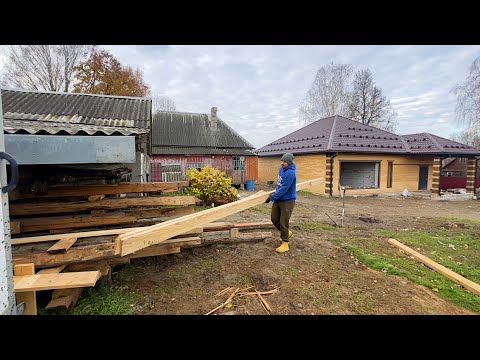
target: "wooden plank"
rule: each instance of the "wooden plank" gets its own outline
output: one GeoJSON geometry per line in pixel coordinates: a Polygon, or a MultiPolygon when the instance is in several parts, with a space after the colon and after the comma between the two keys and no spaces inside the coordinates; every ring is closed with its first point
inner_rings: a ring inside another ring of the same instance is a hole
{"type": "Polygon", "coordinates": [[[18,221],[10,221],[10,233],[13,234],[17,234],[21,232],[21,223],[18,221]]]}
{"type": "Polygon", "coordinates": [[[98,271],[88,271],[84,272],[75,272],[67,273],[49,274],[14,276],[14,290],[19,293],[33,291],[70,288],[85,287],[90,287],[95,286],[97,280],[101,277],[101,273],[98,271]]]}
{"type": "Polygon", "coordinates": [[[63,271],[65,269],[66,265],[62,265],[60,266],[51,268],[43,269],[37,272],[37,274],[42,274],[55,273],[59,273],[63,271]]]}
{"type": "MultiPolygon", "coordinates": [[[[233,224],[233,227],[236,228],[267,228],[274,227],[273,223],[269,222],[253,222],[251,223],[239,223],[233,224]]],[[[290,224],[294,223],[291,220],[290,224]]]]}
{"type": "MultiPolygon", "coordinates": [[[[243,223],[221,222],[213,222],[204,226],[204,232],[212,231],[229,230],[232,228],[246,229],[245,228],[251,229],[260,228],[271,228],[275,226],[270,222],[259,222],[243,223]]],[[[291,220],[290,224],[294,223],[291,220]]]]}
{"type": "Polygon", "coordinates": [[[90,202],[99,201],[105,199],[105,195],[91,195],[87,197],[87,200],[90,202]]]}
{"type": "Polygon", "coordinates": [[[113,243],[103,243],[103,244],[83,246],[84,247],[73,247],[68,252],[56,254],[43,253],[32,253],[17,255],[13,255],[13,260],[15,264],[34,263],[36,267],[50,267],[84,261],[108,259],[109,258],[116,257],[113,243]]]}
{"type": "Polygon", "coordinates": [[[28,193],[22,193],[17,190],[14,194],[12,199],[9,195],[10,200],[27,199],[43,197],[59,197],[80,196],[103,195],[109,195],[127,193],[151,193],[160,192],[168,190],[178,191],[180,186],[188,186],[187,180],[182,182],[163,182],[141,183],[124,183],[109,185],[92,185],[61,187],[50,187],[47,194],[36,195],[28,193]]]}
{"type": "MultiPolygon", "coordinates": [[[[179,218],[170,220],[163,223],[151,226],[144,229],[138,230],[123,234],[118,236],[116,241],[120,244],[115,249],[119,249],[121,256],[125,256],[143,248],[159,243],[195,227],[204,225],[235,213],[263,203],[266,199],[274,190],[268,192],[262,191],[243,199],[224,205],[179,218]]],[[[297,184],[297,190],[303,190],[311,187],[315,184],[322,181],[323,178],[316,179],[297,184]]]]}
{"type": "Polygon", "coordinates": [[[126,212],[120,212],[116,213],[103,215],[76,215],[60,216],[40,217],[19,219],[21,226],[22,232],[29,232],[58,229],[65,229],[87,227],[92,227],[104,225],[112,225],[127,224],[136,222],[138,218],[134,216],[129,216],[124,213],[126,212]]]}
{"type": "MultiPolygon", "coordinates": [[[[16,304],[25,303],[24,315],[37,315],[36,291],[27,291],[23,293],[16,292],[16,304]]],[[[14,266],[14,278],[17,276],[29,276],[35,274],[35,268],[33,263],[28,264],[20,264],[14,266]]]]}
{"type": "MultiPolygon", "coordinates": [[[[78,238],[93,237],[105,236],[110,235],[117,235],[129,232],[135,230],[141,229],[144,227],[134,227],[132,228],[124,228],[105,230],[99,230],[83,232],[75,232],[62,234],[48,235],[37,236],[27,237],[12,239],[12,245],[17,245],[47,242],[65,239],[74,237],[78,238]]],[[[193,229],[184,233],[187,234],[202,233],[203,229],[200,227],[193,229]]]]}
{"type": "Polygon", "coordinates": [[[146,248],[139,250],[139,251],[129,255],[130,258],[139,258],[155,256],[167,255],[168,254],[179,253],[181,250],[179,246],[165,247],[158,248],[154,246],[150,247],[152,248],[146,248]]]}
{"type": "Polygon", "coordinates": [[[429,267],[445,276],[451,280],[461,285],[466,289],[477,295],[480,295],[480,285],[464,277],[441,265],[401,243],[395,239],[388,239],[388,242],[393,245],[411,255],[416,259],[429,267]]]}
{"type": "Polygon", "coordinates": [[[230,238],[233,239],[234,239],[238,238],[240,233],[238,228],[234,228],[230,229],[230,238]]]}
{"type": "Polygon", "coordinates": [[[202,246],[210,245],[216,243],[234,243],[254,241],[258,241],[272,236],[272,232],[255,232],[242,234],[241,232],[236,238],[231,238],[230,232],[226,231],[227,232],[214,232],[206,233],[202,234],[202,246]]]}
{"type": "Polygon", "coordinates": [[[71,309],[75,306],[84,288],[72,288],[70,289],[58,289],[53,291],[52,295],[52,299],[45,308],[48,310],[59,308],[71,309]]]}
{"type": "Polygon", "coordinates": [[[16,216],[41,214],[62,213],[84,211],[96,209],[119,209],[123,208],[136,207],[172,205],[194,205],[201,200],[193,196],[167,196],[163,197],[152,197],[116,199],[106,199],[94,202],[85,201],[71,202],[54,202],[32,203],[10,203],[10,216],[16,216]]]}
{"type": "Polygon", "coordinates": [[[103,260],[99,261],[95,261],[85,262],[73,264],[68,265],[67,269],[69,272],[92,271],[100,271],[100,272],[102,276],[106,276],[109,274],[111,266],[110,265],[107,260],[103,260]]]}
{"type": "Polygon", "coordinates": [[[195,211],[193,206],[182,206],[180,207],[167,207],[163,208],[143,209],[131,209],[125,210],[125,213],[129,215],[134,216],[138,218],[150,218],[165,217],[182,216],[186,215],[193,214],[195,211]]]}
{"type": "Polygon", "coordinates": [[[68,238],[64,239],[61,239],[47,250],[48,253],[53,253],[66,252],[77,240],[77,238],[68,238]]]}
{"type": "Polygon", "coordinates": [[[215,231],[230,230],[233,226],[234,224],[230,222],[214,222],[204,225],[204,231],[208,232],[211,231],[215,231]]]}

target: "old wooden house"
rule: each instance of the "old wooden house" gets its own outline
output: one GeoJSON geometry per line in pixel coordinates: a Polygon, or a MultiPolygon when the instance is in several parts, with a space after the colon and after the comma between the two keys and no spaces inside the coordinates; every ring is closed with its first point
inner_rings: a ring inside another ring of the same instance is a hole
{"type": "Polygon", "coordinates": [[[257,180],[257,157],[253,151],[254,147],[224,121],[217,116],[217,110],[214,106],[209,114],[162,111],[156,112],[152,118],[150,148],[150,165],[151,181],[180,181],[186,179],[186,171],[191,168],[201,169],[206,163],[213,167],[224,171],[227,176],[232,178],[232,184],[238,185],[257,180]]]}

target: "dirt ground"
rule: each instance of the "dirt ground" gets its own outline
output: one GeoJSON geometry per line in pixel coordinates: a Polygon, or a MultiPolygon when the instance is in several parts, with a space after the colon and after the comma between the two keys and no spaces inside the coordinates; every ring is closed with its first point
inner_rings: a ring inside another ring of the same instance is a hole
{"type": "MultiPolygon", "coordinates": [[[[329,214],[336,222],[340,222],[342,199],[317,196],[299,192],[291,221],[294,234],[289,252],[278,254],[274,250],[280,243],[279,234],[274,228],[272,237],[256,243],[220,244],[185,250],[180,253],[147,259],[136,259],[130,267],[123,270],[119,268],[113,278],[123,271],[129,272],[125,285],[143,296],[134,306],[134,314],[205,314],[225,301],[228,295],[214,296],[221,290],[229,287],[242,289],[251,286],[260,291],[266,291],[277,288],[278,292],[264,296],[272,310],[271,314],[314,315],[323,314],[472,314],[468,311],[442,299],[430,289],[415,284],[403,277],[387,274],[366,267],[339,244],[353,238],[387,243],[385,238],[375,237],[370,230],[374,228],[395,229],[430,228],[443,223],[431,219],[467,219],[480,221],[480,201],[435,201],[417,198],[385,197],[347,197],[344,221],[344,227],[336,229],[334,242],[331,232],[321,229],[334,224],[324,213],[329,214]],[[302,223],[317,223],[322,226],[308,229],[294,225],[302,223]]],[[[268,314],[256,296],[235,297],[230,307],[218,310],[213,314],[268,314]]],[[[271,204],[263,204],[221,220],[236,222],[269,221],[271,204]]],[[[248,196],[252,192],[242,191],[240,196],[248,196]]]]}

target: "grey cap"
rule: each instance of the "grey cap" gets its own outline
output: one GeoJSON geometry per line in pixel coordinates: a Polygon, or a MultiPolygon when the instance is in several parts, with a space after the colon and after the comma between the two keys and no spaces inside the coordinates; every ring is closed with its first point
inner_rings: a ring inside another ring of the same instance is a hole
{"type": "Polygon", "coordinates": [[[293,163],[294,155],[291,153],[286,153],[281,157],[281,161],[284,161],[288,163],[288,164],[292,164],[293,163]]]}

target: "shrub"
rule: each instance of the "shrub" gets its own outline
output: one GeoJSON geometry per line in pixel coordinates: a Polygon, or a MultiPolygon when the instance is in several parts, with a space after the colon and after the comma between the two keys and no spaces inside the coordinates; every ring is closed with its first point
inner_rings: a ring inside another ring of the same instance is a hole
{"type": "Polygon", "coordinates": [[[226,177],[225,173],[206,164],[200,171],[194,168],[189,169],[186,174],[189,181],[189,187],[184,191],[188,194],[199,198],[204,206],[209,206],[213,204],[216,206],[225,204],[236,200],[237,196],[237,190],[231,186],[231,178],[226,177]]]}

